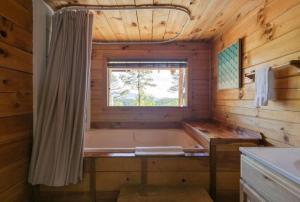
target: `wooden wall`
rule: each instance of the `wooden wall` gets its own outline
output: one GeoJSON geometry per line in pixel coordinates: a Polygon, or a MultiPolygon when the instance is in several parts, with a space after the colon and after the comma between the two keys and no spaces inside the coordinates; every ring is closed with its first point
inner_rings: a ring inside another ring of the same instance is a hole
{"type": "Polygon", "coordinates": [[[27,178],[30,150],[32,135],[32,4],[31,0],[7,0],[5,1],[0,1],[0,200],[4,202],[19,201],[30,201],[31,189],[27,183],[27,178]]]}
{"type": "Polygon", "coordinates": [[[295,67],[288,67],[280,70],[276,69],[276,101],[271,101],[267,107],[255,108],[253,102],[255,94],[254,91],[254,83],[243,76],[243,88],[240,90],[236,89],[230,90],[217,90],[217,63],[216,59],[217,53],[239,38],[243,39],[243,74],[267,66],[276,66],[284,64],[295,59],[300,59],[300,0],[269,0],[264,3],[243,17],[239,19],[239,13],[236,13],[236,22],[230,29],[223,30],[223,34],[215,38],[213,42],[212,60],[213,70],[213,117],[218,120],[262,132],[268,142],[277,146],[300,146],[300,76],[295,67]]]}
{"type": "Polygon", "coordinates": [[[118,45],[112,46],[100,46],[94,45],[92,57],[91,80],[91,117],[92,127],[96,127],[105,122],[177,122],[186,119],[194,119],[207,118],[210,116],[209,95],[209,71],[210,67],[209,62],[210,48],[209,44],[201,43],[176,43],[178,44],[158,45],[145,45],[123,46],[118,45]],[[163,108],[147,107],[107,107],[107,74],[106,63],[108,58],[135,58],[168,59],[187,59],[188,63],[189,78],[188,89],[188,107],[186,108],[167,107],[163,108]]]}

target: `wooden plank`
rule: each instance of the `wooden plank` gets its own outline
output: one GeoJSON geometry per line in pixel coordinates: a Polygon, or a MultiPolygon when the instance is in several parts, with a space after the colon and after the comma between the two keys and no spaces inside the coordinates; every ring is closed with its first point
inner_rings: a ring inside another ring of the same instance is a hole
{"type": "Polygon", "coordinates": [[[196,34],[200,32],[201,30],[201,26],[197,25],[198,21],[204,18],[203,12],[205,11],[211,2],[212,1],[206,0],[193,0],[195,1],[191,1],[189,7],[188,7],[191,12],[192,16],[185,29],[184,32],[180,38],[182,40],[189,40],[193,34],[196,34]]]}
{"type": "Polygon", "coordinates": [[[32,12],[32,1],[30,0],[13,0],[15,1],[19,3],[19,4],[25,8],[30,12],[32,12]]]}
{"type": "MultiPolygon", "coordinates": [[[[222,25],[221,28],[217,29],[215,34],[212,38],[216,39],[224,34],[233,27],[237,24],[238,24],[250,14],[256,9],[262,5],[263,5],[264,1],[262,0],[258,0],[254,1],[248,1],[243,4],[238,11],[237,11],[233,13],[229,13],[231,14],[227,19],[223,21],[223,26],[221,22],[217,24],[222,25]]],[[[266,3],[273,1],[271,0],[266,3]]]]}
{"type": "Polygon", "coordinates": [[[1,32],[0,41],[8,44],[17,48],[19,48],[30,53],[32,52],[32,33],[19,26],[15,24],[11,21],[4,18],[5,17],[0,17],[0,28],[1,32]]]}
{"type": "Polygon", "coordinates": [[[4,201],[19,201],[30,202],[31,194],[31,189],[28,185],[26,180],[23,181],[11,187],[7,190],[3,192],[1,192],[1,200],[4,201]]]}
{"type": "Polygon", "coordinates": [[[38,197],[35,199],[39,202],[54,202],[52,201],[61,202],[91,202],[90,197],[88,192],[65,192],[67,193],[61,192],[40,192],[38,197]]]}
{"type": "Polygon", "coordinates": [[[148,172],[147,174],[148,184],[151,185],[158,185],[171,186],[180,185],[184,186],[193,185],[198,185],[202,187],[207,190],[208,190],[209,184],[209,173],[207,172],[148,172]]]}
{"type": "Polygon", "coordinates": [[[24,114],[28,114],[32,113],[32,94],[30,93],[0,93],[0,117],[6,117],[11,116],[24,114]]]}
{"type": "Polygon", "coordinates": [[[1,193],[12,187],[20,182],[24,181],[24,179],[27,179],[28,171],[28,159],[24,159],[24,160],[14,162],[16,163],[11,164],[0,170],[1,179],[0,184],[0,191],[1,193]]]}
{"type": "MultiPolygon", "coordinates": [[[[148,41],[152,39],[153,27],[152,28],[153,11],[151,10],[137,10],[138,28],[139,26],[140,39],[143,41],[148,41]]],[[[138,0],[140,1],[135,1],[135,5],[152,4],[153,4],[153,0],[138,0]]]]}
{"type": "Polygon", "coordinates": [[[111,50],[120,51],[136,50],[149,50],[147,51],[154,50],[152,51],[165,50],[163,51],[171,50],[176,52],[182,52],[183,50],[187,50],[196,52],[203,51],[207,51],[208,53],[208,48],[210,48],[210,44],[209,43],[197,42],[176,42],[176,43],[156,44],[150,46],[148,45],[94,45],[93,48],[94,51],[104,51],[106,52],[111,50]]]}
{"type": "MultiPolygon", "coordinates": [[[[299,101],[295,100],[288,100],[279,102],[273,101],[269,101],[268,106],[262,106],[261,109],[272,110],[278,111],[279,112],[283,110],[290,111],[300,111],[300,105],[299,101]]],[[[253,100],[216,100],[216,106],[220,106],[239,107],[252,108],[256,108],[253,100]]]]}
{"type": "MultiPolygon", "coordinates": [[[[189,19],[186,15],[182,14],[182,12],[175,10],[171,10],[170,9],[169,14],[167,21],[166,28],[164,35],[164,40],[171,39],[175,37],[181,32],[184,25],[189,19]]],[[[180,5],[186,7],[188,7],[189,3],[188,1],[180,0],[172,0],[172,4],[175,5],[180,5]]]]}
{"type": "Polygon", "coordinates": [[[215,109],[218,111],[227,113],[225,112],[227,112],[235,114],[250,116],[268,119],[274,120],[283,121],[294,123],[299,123],[300,121],[299,116],[300,118],[300,112],[286,111],[281,111],[279,114],[278,111],[261,109],[257,108],[253,109],[249,108],[231,107],[224,106],[220,106],[215,109]]]}
{"type": "Polygon", "coordinates": [[[243,65],[248,67],[251,66],[268,61],[275,59],[281,56],[291,54],[295,52],[300,51],[300,37],[299,39],[300,32],[300,28],[297,29],[286,34],[280,37],[273,40],[268,43],[253,50],[248,51],[244,56],[244,60],[246,58],[243,65]],[[272,50],[273,51],[268,51],[268,50],[272,50]]]}
{"type": "Polygon", "coordinates": [[[1,60],[0,61],[0,66],[16,70],[32,73],[32,54],[29,53],[16,48],[8,45],[2,42],[0,42],[0,50],[1,48],[3,50],[3,54],[0,55],[1,60]]]}
{"type": "Polygon", "coordinates": [[[148,170],[149,172],[154,171],[160,172],[167,171],[187,171],[208,172],[209,169],[208,158],[190,158],[184,157],[182,158],[147,158],[148,164],[148,170]]]}
{"type": "Polygon", "coordinates": [[[29,159],[29,156],[31,151],[30,144],[31,146],[30,140],[26,140],[18,142],[2,145],[0,149],[0,170],[13,164],[18,161],[21,161],[25,159],[29,159]]]}
{"type": "MultiPolygon", "coordinates": [[[[166,31],[167,22],[168,20],[170,11],[168,10],[153,10],[153,22],[152,26],[154,31],[152,33],[152,40],[156,41],[165,39],[164,38],[164,35],[166,31]]],[[[172,0],[158,0],[153,3],[155,4],[171,4],[172,2],[172,0]]]]}
{"type": "Polygon", "coordinates": [[[117,202],[130,202],[134,201],[145,202],[151,201],[160,202],[170,201],[177,202],[187,202],[191,201],[198,202],[212,202],[212,201],[208,194],[204,189],[199,186],[189,186],[185,187],[179,186],[126,186],[121,189],[119,197],[117,202]]]}
{"type": "Polygon", "coordinates": [[[104,128],[121,128],[130,129],[134,128],[141,129],[152,129],[156,128],[157,129],[176,128],[181,128],[181,123],[179,122],[137,122],[121,122],[123,123],[117,122],[110,122],[104,121],[106,122],[92,122],[91,124],[91,128],[99,129],[104,128]]]}
{"type": "MultiPolygon", "coordinates": [[[[128,39],[128,40],[135,41],[139,41],[140,39],[140,34],[139,30],[138,25],[137,11],[132,10],[130,11],[120,11],[120,12],[124,26],[125,27],[128,39]]],[[[117,5],[134,5],[134,0],[116,0],[117,5]]]]}
{"type": "Polygon", "coordinates": [[[190,37],[195,40],[196,38],[197,40],[199,35],[200,35],[206,30],[207,26],[213,23],[214,18],[209,15],[212,13],[215,13],[215,16],[221,15],[222,11],[225,6],[225,5],[229,3],[230,2],[226,0],[224,1],[210,1],[208,5],[202,14],[202,16],[210,16],[209,18],[204,17],[200,18],[196,24],[196,27],[199,29],[192,33],[190,37]]]}
{"type": "Polygon", "coordinates": [[[141,163],[139,158],[97,158],[95,162],[95,168],[97,172],[100,171],[115,171],[113,172],[122,171],[140,171],[141,167],[140,166],[141,163]]]}
{"type": "Polygon", "coordinates": [[[141,182],[141,176],[140,172],[96,172],[96,188],[97,192],[100,191],[116,191],[120,190],[121,186],[129,184],[140,184],[141,182]]]}
{"type": "Polygon", "coordinates": [[[216,179],[217,185],[216,183],[217,189],[217,193],[220,190],[239,190],[239,184],[240,176],[240,172],[217,172],[216,179]]]}
{"type": "Polygon", "coordinates": [[[96,16],[95,14],[94,16],[95,20],[94,24],[98,29],[100,37],[101,36],[103,36],[103,38],[95,38],[96,42],[97,40],[102,41],[112,41],[117,40],[117,38],[108,23],[103,12],[97,12],[96,16]]]}
{"type": "MultiPolygon", "coordinates": [[[[233,89],[227,90],[218,91],[214,89],[213,92],[214,92],[217,99],[222,100],[240,100],[238,99],[247,100],[254,100],[255,96],[254,85],[254,83],[252,83],[248,85],[244,85],[244,86],[241,90],[237,89],[233,89]]],[[[282,89],[275,89],[275,100],[299,100],[300,98],[300,93],[298,89],[292,89],[294,88],[288,89],[284,89],[286,88],[282,89]]]]}
{"type": "Polygon", "coordinates": [[[12,92],[16,92],[18,91],[23,92],[32,92],[32,75],[30,74],[12,70],[3,68],[0,67],[0,92],[7,92],[5,93],[12,92]]]}
{"type": "Polygon", "coordinates": [[[215,36],[218,31],[223,30],[223,26],[227,23],[228,23],[229,18],[234,16],[233,14],[239,13],[241,16],[240,9],[243,7],[249,7],[249,10],[252,10],[254,6],[255,7],[260,3],[263,1],[253,1],[252,4],[247,5],[247,1],[243,0],[241,0],[237,2],[235,1],[229,1],[227,5],[216,15],[212,17],[213,21],[209,24],[207,26],[197,37],[200,38],[210,38],[213,36],[215,36]]]}
{"type": "Polygon", "coordinates": [[[116,202],[118,199],[119,191],[98,191],[96,194],[96,201],[105,202],[116,202]]]}
{"type": "MultiPolygon", "coordinates": [[[[109,11],[101,11],[103,12],[108,24],[109,24],[110,27],[115,36],[118,41],[127,41],[128,39],[127,31],[126,30],[124,22],[123,24],[123,19],[121,15],[121,12],[117,10],[113,10],[109,11]]],[[[112,0],[101,0],[101,5],[117,5],[115,0],[111,1],[112,0]]],[[[98,3],[100,3],[99,1],[98,3]]]]}
{"type": "Polygon", "coordinates": [[[299,3],[297,0],[288,0],[284,2],[283,2],[279,0],[271,0],[273,1],[269,1],[265,4],[263,3],[254,10],[252,11],[238,22],[231,27],[227,30],[224,30],[224,34],[215,40],[216,42],[219,40],[218,46],[217,50],[219,51],[225,47],[223,46],[227,46],[229,45],[239,38],[244,38],[251,35],[253,33],[261,28],[259,23],[257,23],[257,15],[260,9],[266,8],[264,14],[265,22],[269,22],[299,3]]]}
{"type": "Polygon", "coordinates": [[[259,131],[263,134],[264,137],[269,138],[274,140],[271,142],[279,142],[295,146],[300,145],[300,139],[299,134],[300,124],[290,123],[282,121],[271,120],[259,118],[240,115],[229,113],[224,114],[224,112],[220,112],[216,111],[214,114],[214,118],[223,122],[225,122],[231,124],[235,126],[237,125],[254,130],[259,131]]]}
{"type": "Polygon", "coordinates": [[[5,1],[1,1],[0,4],[0,15],[3,16],[16,24],[29,31],[30,33],[32,30],[32,12],[29,11],[17,2],[18,1],[12,0],[9,0],[5,1]]]}
{"type": "Polygon", "coordinates": [[[26,139],[30,139],[32,135],[32,123],[33,119],[32,118],[32,114],[25,114],[27,115],[16,116],[12,117],[0,118],[0,145],[5,144],[26,139]]]}
{"type": "Polygon", "coordinates": [[[49,186],[41,185],[39,189],[40,192],[63,192],[67,193],[78,192],[89,192],[90,190],[90,177],[88,173],[85,173],[83,176],[83,180],[79,183],[78,184],[74,184],[66,186],[58,187],[53,187],[49,186]]]}
{"type": "MultiPolygon", "coordinates": [[[[270,23],[274,25],[274,32],[271,39],[275,39],[285,34],[298,28],[299,28],[300,24],[300,13],[299,15],[300,4],[296,5],[292,5],[292,7],[287,11],[273,20],[268,21],[267,23],[270,23]],[[290,23],[285,23],[288,22],[290,23]]],[[[259,29],[248,37],[245,38],[244,44],[245,44],[244,48],[246,51],[251,50],[260,46],[266,43],[268,43],[268,38],[264,36],[266,34],[262,33],[265,31],[263,29],[259,29]]]]}

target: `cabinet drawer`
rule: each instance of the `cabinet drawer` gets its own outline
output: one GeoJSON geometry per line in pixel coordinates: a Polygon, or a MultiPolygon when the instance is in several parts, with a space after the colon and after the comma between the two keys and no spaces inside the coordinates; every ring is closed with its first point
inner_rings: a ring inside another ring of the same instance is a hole
{"type": "Polygon", "coordinates": [[[266,200],[262,198],[259,194],[244,182],[242,181],[244,180],[240,180],[240,202],[266,202],[266,200]]]}
{"type": "Polygon", "coordinates": [[[241,160],[242,158],[241,169],[241,179],[245,182],[264,198],[268,201],[277,202],[287,201],[292,202],[296,202],[300,201],[300,186],[292,182],[280,175],[276,173],[272,172],[264,166],[263,166],[256,161],[246,156],[242,155],[241,160]]]}

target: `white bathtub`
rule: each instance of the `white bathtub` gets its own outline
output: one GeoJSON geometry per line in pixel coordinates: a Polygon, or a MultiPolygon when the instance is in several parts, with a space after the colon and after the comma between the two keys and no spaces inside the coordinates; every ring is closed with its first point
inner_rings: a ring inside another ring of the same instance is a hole
{"type": "Polygon", "coordinates": [[[137,147],[181,147],[184,152],[192,153],[203,152],[204,148],[187,133],[182,129],[94,129],[86,132],[85,139],[85,153],[134,153],[137,147]]]}

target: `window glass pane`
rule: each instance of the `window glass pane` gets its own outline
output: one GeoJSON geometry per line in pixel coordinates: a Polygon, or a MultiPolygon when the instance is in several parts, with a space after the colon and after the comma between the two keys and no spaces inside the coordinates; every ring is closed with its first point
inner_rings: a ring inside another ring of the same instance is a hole
{"type": "Polygon", "coordinates": [[[109,68],[109,106],[165,106],[180,107],[187,106],[187,68],[139,68],[127,68],[109,68]]]}

